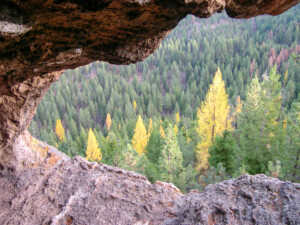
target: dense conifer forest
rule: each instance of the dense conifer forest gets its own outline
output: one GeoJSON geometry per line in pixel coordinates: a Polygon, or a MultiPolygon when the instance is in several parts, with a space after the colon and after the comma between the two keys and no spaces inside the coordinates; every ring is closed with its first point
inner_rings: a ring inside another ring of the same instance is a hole
{"type": "Polygon", "coordinates": [[[102,62],[97,62],[72,70],[65,71],[58,82],[53,85],[40,104],[29,129],[32,135],[56,147],[71,157],[80,155],[91,161],[96,161],[142,173],[152,182],[159,180],[175,183],[184,192],[194,189],[203,189],[206,185],[246,173],[255,174],[260,173],[286,180],[300,182],[300,91],[300,5],[279,16],[262,16],[247,20],[232,20],[224,13],[216,15],[204,20],[190,16],[183,20],[178,25],[161,44],[157,51],[143,62],[126,66],[112,65],[102,62]]]}

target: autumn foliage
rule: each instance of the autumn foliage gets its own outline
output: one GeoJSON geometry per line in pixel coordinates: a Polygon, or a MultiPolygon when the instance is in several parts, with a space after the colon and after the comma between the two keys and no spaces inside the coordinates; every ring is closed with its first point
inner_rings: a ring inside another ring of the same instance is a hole
{"type": "Polygon", "coordinates": [[[98,144],[94,134],[91,128],[89,129],[87,145],[86,155],[86,159],[90,161],[101,161],[102,157],[101,149],[98,146],[98,144]]]}
{"type": "Polygon", "coordinates": [[[111,120],[111,117],[109,113],[108,112],[106,119],[107,130],[109,131],[111,127],[111,122],[112,124],[111,120]]]}
{"type": "Polygon", "coordinates": [[[65,142],[66,141],[65,136],[65,131],[60,119],[57,119],[56,122],[55,130],[55,134],[56,134],[58,138],[61,142],[65,142]]]}
{"type": "Polygon", "coordinates": [[[140,115],[139,114],[138,119],[135,127],[134,134],[132,140],[132,145],[134,149],[138,152],[140,156],[144,153],[144,150],[146,146],[148,141],[148,137],[146,129],[142,119],[140,115]]]}
{"type": "Polygon", "coordinates": [[[225,90],[225,86],[220,69],[218,69],[214,75],[213,82],[210,86],[208,91],[204,102],[202,102],[201,106],[198,110],[197,115],[197,119],[198,125],[197,130],[202,141],[198,144],[196,152],[197,164],[198,169],[201,170],[208,168],[208,162],[207,160],[209,156],[208,150],[211,145],[213,140],[216,136],[221,135],[226,130],[232,130],[231,121],[229,117],[230,108],[228,104],[228,97],[225,90]]]}

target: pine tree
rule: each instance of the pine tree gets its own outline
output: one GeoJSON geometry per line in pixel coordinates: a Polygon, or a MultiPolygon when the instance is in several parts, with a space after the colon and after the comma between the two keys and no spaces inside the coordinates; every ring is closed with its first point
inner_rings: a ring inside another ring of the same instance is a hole
{"type": "Polygon", "coordinates": [[[63,127],[60,119],[57,119],[56,121],[55,132],[57,136],[61,142],[65,142],[66,141],[65,136],[65,132],[64,127],[63,127]]]}
{"type": "Polygon", "coordinates": [[[108,133],[111,127],[111,118],[110,113],[108,113],[106,118],[106,122],[108,133]]]}
{"type": "Polygon", "coordinates": [[[138,119],[135,127],[134,134],[132,140],[132,145],[134,149],[138,152],[140,156],[144,153],[144,150],[146,146],[148,141],[148,137],[146,129],[142,119],[140,115],[139,114],[138,119]]]}
{"type": "Polygon", "coordinates": [[[210,167],[211,166],[217,168],[218,164],[221,163],[225,168],[227,173],[231,174],[231,175],[235,172],[237,159],[236,160],[237,145],[234,138],[230,132],[226,130],[225,130],[223,134],[223,136],[220,136],[216,137],[214,141],[212,146],[210,146],[209,151],[209,155],[210,155],[208,159],[210,167]]]}
{"type": "Polygon", "coordinates": [[[148,133],[148,137],[149,139],[153,130],[153,123],[151,118],[150,117],[149,121],[147,135],[148,133]]]}
{"type": "Polygon", "coordinates": [[[242,100],[241,102],[240,96],[238,96],[236,101],[236,105],[235,110],[233,114],[234,123],[236,128],[238,128],[238,122],[237,124],[238,118],[239,113],[241,113],[243,105],[242,100]]]}
{"type": "Polygon", "coordinates": [[[198,132],[196,130],[196,123],[197,122],[193,121],[189,130],[189,132],[187,132],[187,130],[183,128],[180,130],[178,136],[177,135],[179,145],[183,156],[183,165],[184,167],[188,167],[188,165],[192,165],[194,167],[196,164],[196,148],[200,140],[198,132]]]}
{"type": "Polygon", "coordinates": [[[200,170],[206,169],[208,166],[208,162],[207,160],[209,156],[208,150],[212,143],[214,138],[218,135],[222,135],[225,129],[230,130],[232,129],[231,122],[229,115],[230,108],[228,104],[228,98],[225,90],[225,86],[220,69],[218,69],[215,74],[213,82],[210,86],[208,91],[204,102],[202,102],[201,106],[198,110],[197,115],[197,119],[198,125],[197,130],[202,141],[198,144],[196,152],[196,157],[198,162],[196,167],[200,170]]]}
{"type": "Polygon", "coordinates": [[[166,131],[166,134],[163,145],[160,158],[159,157],[158,165],[160,169],[160,176],[163,181],[175,183],[180,173],[182,172],[183,168],[182,164],[183,162],[182,154],[180,151],[176,136],[175,135],[173,127],[169,124],[168,127],[166,131]]]}
{"type": "Polygon", "coordinates": [[[161,146],[162,146],[163,139],[160,134],[158,128],[159,127],[155,127],[151,133],[149,140],[146,147],[146,154],[148,159],[153,163],[157,164],[160,154],[161,150],[161,146]]]}
{"type": "Polygon", "coordinates": [[[290,113],[289,111],[287,119],[286,138],[286,149],[281,158],[282,160],[283,173],[285,174],[287,179],[291,180],[294,182],[300,182],[299,169],[300,171],[300,101],[298,100],[297,100],[292,103],[290,113]]]}
{"type": "Polygon", "coordinates": [[[248,91],[246,101],[238,120],[240,129],[238,133],[239,139],[239,143],[243,160],[243,164],[246,166],[246,170],[251,174],[264,173],[268,172],[268,165],[269,161],[274,162],[279,159],[284,147],[283,145],[285,137],[282,128],[282,121],[280,121],[281,105],[281,85],[279,81],[280,76],[276,72],[276,65],[271,70],[268,77],[267,76],[261,86],[256,76],[252,81],[248,91]]]}
{"type": "Polygon", "coordinates": [[[132,146],[129,144],[127,144],[127,148],[126,146],[125,151],[122,151],[122,157],[121,157],[119,166],[124,169],[129,170],[137,171],[137,169],[139,162],[140,158],[138,154],[135,150],[133,150],[132,146]]]}
{"type": "Polygon", "coordinates": [[[98,146],[98,144],[95,136],[94,133],[91,128],[89,130],[87,143],[86,158],[87,160],[92,161],[97,161],[97,162],[101,161],[102,157],[101,149],[98,146]]]}
{"type": "Polygon", "coordinates": [[[101,144],[103,152],[103,162],[109,165],[115,166],[119,166],[120,160],[122,156],[122,150],[120,145],[122,140],[117,140],[116,135],[115,133],[111,131],[106,138],[101,140],[101,144]]]}

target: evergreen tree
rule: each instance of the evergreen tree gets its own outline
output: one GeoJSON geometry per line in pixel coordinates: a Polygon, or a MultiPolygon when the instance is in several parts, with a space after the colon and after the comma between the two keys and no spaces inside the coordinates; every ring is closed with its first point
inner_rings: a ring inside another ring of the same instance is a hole
{"type": "Polygon", "coordinates": [[[179,145],[183,156],[183,165],[184,167],[188,167],[188,165],[192,165],[190,166],[194,167],[196,163],[195,151],[198,144],[200,140],[198,132],[197,133],[194,123],[194,121],[190,129],[189,128],[189,132],[184,128],[182,128],[179,132],[177,136],[179,145]]]}
{"type": "Polygon", "coordinates": [[[60,141],[63,142],[65,142],[66,141],[65,136],[65,132],[64,127],[63,127],[60,119],[58,119],[56,120],[55,133],[60,141]]]}
{"type": "Polygon", "coordinates": [[[167,128],[165,137],[162,148],[161,155],[159,158],[158,165],[160,169],[160,178],[165,181],[168,182],[176,183],[179,175],[182,172],[183,168],[182,164],[183,162],[182,154],[180,151],[178,144],[177,139],[175,135],[173,127],[170,124],[167,128]]]}
{"type": "Polygon", "coordinates": [[[234,123],[236,128],[238,128],[238,122],[237,124],[238,118],[239,113],[241,113],[243,105],[242,100],[241,102],[240,96],[238,96],[236,101],[236,105],[235,110],[233,114],[233,121],[234,119],[233,123],[234,123]]]}
{"type": "Polygon", "coordinates": [[[276,72],[276,65],[271,70],[268,77],[266,77],[262,85],[259,82],[257,76],[252,80],[244,107],[240,114],[239,125],[240,123],[239,139],[239,143],[243,160],[243,164],[246,166],[246,170],[251,174],[264,173],[268,172],[268,165],[269,161],[273,162],[282,155],[284,140],[284,134],[282,130],[282,121],[280,121],[281,105],[281,86],[279,80],[279,76],[276,72]]]}
{"type": "Polygon", "coordinates": [[[149,140],[146,147],[146,154],[149,161],[156,164],[158,161],[160,154],[162,146],[163,139],[160,134],[156,126],[151,133],[149,140]]]}
{"type": "Polygon", "coordinates": [[[226,130],[225,130],[223,134],[223,136],[217,136],[214,141],[212,145],[209,149],[209,155],[210,155],[208,159],[210,167],[211,166],[217,168],[218,164],[221,163],[225,168],[227,173],[232,175],[235,171],[236,170],[237,158],[236,160],[237,145],[234,138],[230,132],[226,130]]]}
{"type": "Polygon", "coordinates": [[[153,125],[152,118],[150,118],[149,121],[147,135],[148,133],[148,137],[149,139],[153,130],[153,125]]]}
{"type": "Polygon", "coordinates": [[[228,100],[227,95],[225,90],[225,86],[220,69],[218,69],[206,95],[206,98],[204,102],[202,102],[201,107],[198,109],[197,116],[198,125],[197,130],[201,139],[201,141],[197,147],[196,155],[198,163],[196,167],[200,170],[206,169],[208,166],[208,162],[207,160],[209,156],[208,150],[213,140],[217,135],[222,135],[225,129],[230,130],[232,129],[231,122],[229,115],[230,108],[228,104],[228,100]]]}
{"type": "Polygon", "coordinates": [[[291,109],[288,115],[287,123],[286,128],[286,147],[282,157],[281,156],[282,162],[283,172],[286,176],[286,178],[295,182],[300,182],[300,104],[299,100],[297,100],[292,103],[291,109]]]}
{"type": "Polygon", "coordinates": [[[94,133],[91,128],[89,130],[88,137],[86,153],[86,159],[90,161],[97,161],[97,162],[101,161],[102,157],[102,154],[100,148],[99,149],[98,144],[95,136],[94,133]]]}
{"type": "Polygon", "coordinates": [[[132,141],[132,145],[134,149],[138,152],[140,156],[144,153],[144,150],[146,146],[148,141],[148,137],[146,129],[142,119],[140,115],[139,114],[138,118],[134,131],[134,133],[132,141]]]}
{"type": "Polygon", "coordinates": [[[101,140],[103,152],[103,163],[107,163],[106,164],[118,167],[121,162],[122,156],[122,150],[123,150],[121,146],[122,145],[121,140],[118,141],[115,133],[111,131],[105,139],[101,140]]]}
{"type": "MultiPolygon", "coordinates": [[[[257,77],[254,77],[250,85],[246,96],[246,100],[242,111],[238,119],[239,127],[240,127],[239,134],[239,142],[243,163],[246,167],[247,171],[254,174],[257,171],[261,171],[260,165],[266,162],[261,162],[262,158],[261,152],[257,151],[262,146],[261,142],[260,131],[261,124],[264,119],[263,103],[261,97],[261,85],[257,77]],[[259,168],[252,168],[257,166],[259,168]]],[[[265,167],[263,170],[265,173],[265,167]]]]}
{"type": "Polygon", "coordinates": [[[137,171],[138,169],[139,162],[140,158],[137,152],[137,151],[134,150],[130,144],[127,144],[127,148],[126,146],[125,151],[122,152],[122,157],[121,157],[119,166],[124,169],[128,170],[137,171]]]}

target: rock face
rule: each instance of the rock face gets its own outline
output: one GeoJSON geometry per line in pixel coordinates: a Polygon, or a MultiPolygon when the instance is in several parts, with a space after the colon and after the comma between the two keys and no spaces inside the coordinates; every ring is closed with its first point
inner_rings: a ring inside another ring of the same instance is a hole
{"type": "Polygon", "coordinates": [[[20,154],[17,152],[13,152],[11,147],[22,132],[27,129],[33,117],[38,104],[53,82],[58,80],[61,72],[52,72],[38,76],[30,77],[21,81],[12,76],[2,77],[0,76],[0,143],[0,163],[9,167],[14,166],[10,163],[16,164],[13,154],[20,154]]]}
{"type": "Polygon", "coordinates": [[[18,146],[25,156],[18,156],[19,162],[27,168],[16,171],[0,168],[0,224],[20,224],[29,225],[36,224],[69,225],[74,224],[78,225],[91,224],[116,224],[120,225],[131,224],[163,224],[167,225],[182,224],[300,224],[300,185],[282,181],[262,175],[251,176],[246,174],[239,178],[226,181],[213,185],[209,185],[203,193],[194,192],[184,195],[173,185],[159,181],[153,184],[140,174],[101,164],[87,162],[82,156],[71,159],[52,147],[33,138],[28,133],[18,140],[18,146]]]}
{"type": "Polygon", "coordinates": [[[261,174],[256,176],[244,175],[236,179],[229,180],[216,184],[208,186],[203,193],[190,193],[180,199],[176,217],[165,224],[253,224],[299,224],[300,220],[300,184],[295,184],[288,182],[282,182],[277,179],[268,177],[261,174]]]}
{"type": "Polygon", "coordinates": [[[248,18],[263,14],[277,15],[297,4],[300,0],[177,0],[170,1],[157,0],[1,0],[0,5],[0,224],[161,224],[300,224],[300,194],[299,185],[281,181],[261,175],[253,176],[246,175],[236,179],[209,186],[204,193],[191,193],[184,196],[174,185],[161,182],[151,184],[145,177],[135,173],[100,164],[90,163],[80,157],[70,159],[54,148],[31,137],[26,130],[32,119],[39,102],[52,83],[58,80],[62,70],[77,67],[98,60],[121,64],[133,63],[144,59],[156,49],[163,38],[189,13],[199,17],[208,17],[225,9],[229,16],[236,18],[248,18]]]}

